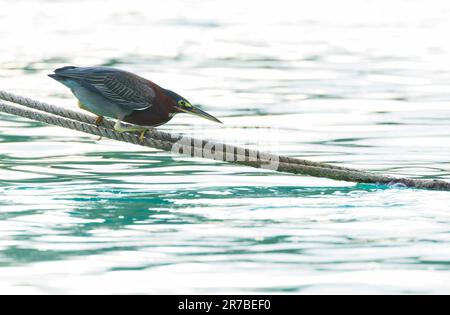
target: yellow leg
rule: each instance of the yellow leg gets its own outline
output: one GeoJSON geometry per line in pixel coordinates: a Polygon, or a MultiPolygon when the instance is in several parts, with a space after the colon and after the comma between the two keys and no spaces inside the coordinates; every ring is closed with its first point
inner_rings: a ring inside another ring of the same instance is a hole
{"type": "MultiPolygon", "coordinates": [[[[98,126],[103,122],[103,116],[97,116],[97,117],[95,121],[95,125],[98,126]]],[[[84,110],[89,111],[79,100],[78,102],[78,106],[79,108],[84,110]]],[[[103,138],[101,137],[100,137],[96,140],[99,141],[103,138]]]]}
{"type": "Polygon", "coordinates": [[[144,129],[141,133],[139,139],[141,143],[143,143],[145,138],[145,134],[148,130],[149,129],[144,129]]]}
{"type": "Polygon", "coordinates": [[[140,136],[139,139],[142,143],[144,141],[145,135],[146,132],[150,130],[147,128],[131,127],[133,128],[122,128],[120,122],[119,118],[114,126],[114,130],[118,132],[140,132],[140,136]]]}
{"type": "Polygon", "coordinates": [[[86,108],[79,100],[78,102],[78,107],[82,109],[86,110],[86,108]]]}

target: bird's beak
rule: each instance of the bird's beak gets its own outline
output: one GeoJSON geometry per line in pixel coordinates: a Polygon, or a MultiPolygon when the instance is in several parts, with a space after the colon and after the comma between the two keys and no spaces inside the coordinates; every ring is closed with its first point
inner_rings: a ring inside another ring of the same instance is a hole
{"type": "Polygon", "coordinates": [[[219,119],[218,119],[204,111],[190,104],[187,104],[189,105],[183,108],[180,107],[179,109],[183,112],[195,115],[209,120],[215,122],[223,124],[222,123],[219,119]]]}

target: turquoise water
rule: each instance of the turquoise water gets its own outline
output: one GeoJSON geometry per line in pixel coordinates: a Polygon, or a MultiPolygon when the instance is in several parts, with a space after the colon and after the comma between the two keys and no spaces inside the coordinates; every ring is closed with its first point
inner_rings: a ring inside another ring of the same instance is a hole
{"type": "MultiPolygon", "coordinates": [[[[372,186],[276,173],[186,157],[111,141],[6,115],[0,113],[0,293],[302,293],[450,293],[450,193],[372,186]]],[[[224,127],[181,114],[160,129],[271,151],[277,153],[401,176],[450,180],[450,113],[449,2],[416,1],[277,1],[277,6],[254,1],[32,1],[0,1],[0,89],[73,108],[76,103],[68,90],[45,76],[55,68],[65,65],[108,65],[133,71],[176,91],[224,121],[224,127]]]]}

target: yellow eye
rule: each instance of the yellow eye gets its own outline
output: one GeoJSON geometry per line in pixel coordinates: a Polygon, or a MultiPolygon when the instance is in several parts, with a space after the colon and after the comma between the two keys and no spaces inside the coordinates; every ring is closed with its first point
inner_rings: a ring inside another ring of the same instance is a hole
{"type": "Polygon", "coordinates": [[[178,105],[181,107],[191,107],[193,106],[189,103],[183,100],[179,100],[181,101],[178,101],[178,105]]]}

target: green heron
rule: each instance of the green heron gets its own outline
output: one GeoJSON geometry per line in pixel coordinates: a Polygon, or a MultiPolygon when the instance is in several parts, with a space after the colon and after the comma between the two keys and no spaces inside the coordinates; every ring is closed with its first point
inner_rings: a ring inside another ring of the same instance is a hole
{"type": "Polygon", "coordinates": [[[199,116],[215,122],[221,123],[218,119],[196,107],[190,104],[185,98],[170,90],[161,87],[151,81],[129,72],[113,68],[99,67],[79,67],[67,66],[54,70],[54,74],[48,75],[69,88],[78,100],[79,107],[97,115],[96,124],[100,124],[104,116],[116,118],[115,130],[119,132],[127,132],[132,131],[141,132],[141,141],[148,128],[121,128],[121,121],[143,126],[154,127],[164,124],[171,120],[175,114],[184,112],[199,116]]]}

